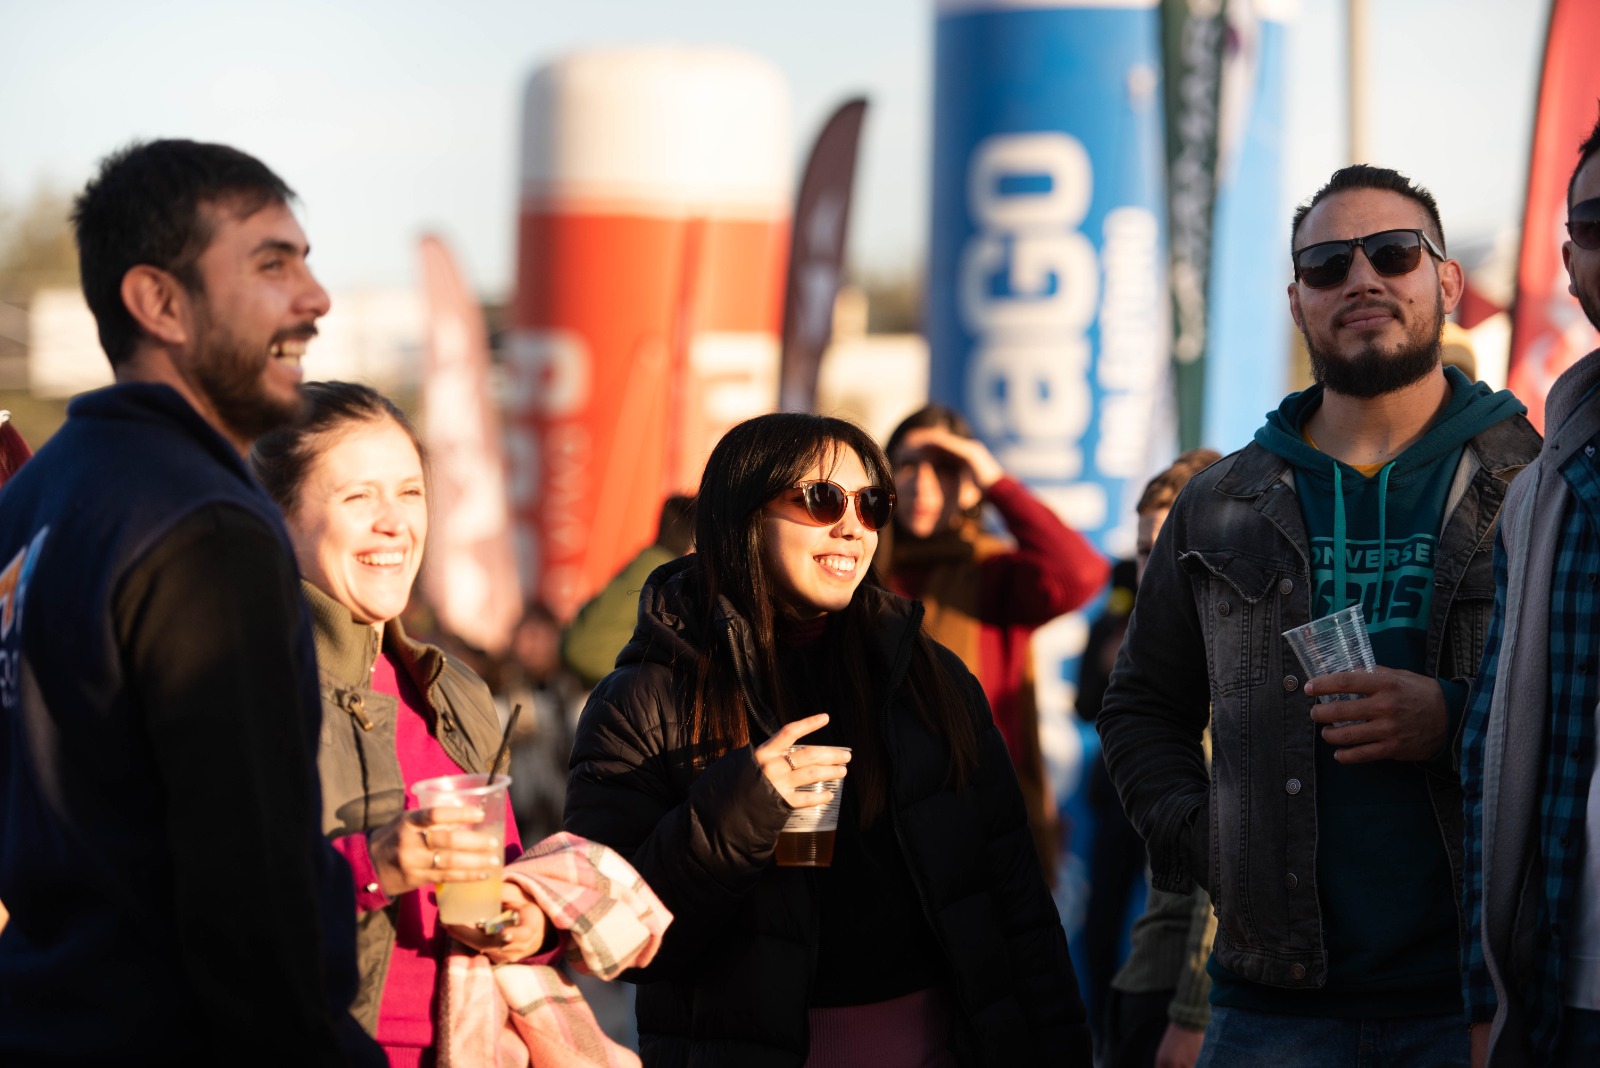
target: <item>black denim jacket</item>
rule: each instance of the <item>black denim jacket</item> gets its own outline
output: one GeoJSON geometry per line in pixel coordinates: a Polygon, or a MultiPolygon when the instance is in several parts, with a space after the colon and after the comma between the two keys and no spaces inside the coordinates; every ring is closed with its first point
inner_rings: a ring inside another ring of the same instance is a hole
{"type": "MultiPolygon", "coordinates": [[[[1219,963],[1243,978],[1280,987],[1315,988],[1326,983],[1327,963],[1316,877],[1317,806],[1311,698],[1302,693],[1300,668],[1281,632],[1310,621],[1309,541],[1288,462],[1253,442],[1195,477],[1179,496],[1155,546],[1098,723],[1110,774],[1132,821],[1147,840],[1156,887],[1182,893],[1196,880],[1208,889],[1220,919],[1214,949],[1219,963]],[[1200,736],[1209,722],[1213,731],[1212,775],[1208,778],[1200,736]]],[[[1468,441],[1452,484],[1437,558],[1427,646],[1427,669],[1440,678],[1471,680],[1480,658],[1493,606],[1492,533],[1510,479],[1537,454],[1540,438],[1519,415],[1490,427],[1468,441]]],[[[1425,769],[1439,828],[1450,859],[1459,916],[1463,831],[1457,759],[1459,739],[1453,737],[1425,769]]]]}

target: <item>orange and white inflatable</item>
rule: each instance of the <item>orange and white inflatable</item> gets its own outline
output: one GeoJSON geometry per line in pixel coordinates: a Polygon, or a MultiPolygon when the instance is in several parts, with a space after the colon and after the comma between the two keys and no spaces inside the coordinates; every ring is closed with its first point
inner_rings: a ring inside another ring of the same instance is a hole
{"type": "Polygon", "coordinates": [[[783,287],[789,228],[791,138],[786,87],[775,66],[743,53],[718,49],[639,48],[578,53],[541,68],[529,81],[525,98],[517,277],[510,342],[509,465],[524,584],[564,619],[653,537],[660,503],[667,493],[692,491],[711,447],[729,425],[775,407],[783,287]]]}

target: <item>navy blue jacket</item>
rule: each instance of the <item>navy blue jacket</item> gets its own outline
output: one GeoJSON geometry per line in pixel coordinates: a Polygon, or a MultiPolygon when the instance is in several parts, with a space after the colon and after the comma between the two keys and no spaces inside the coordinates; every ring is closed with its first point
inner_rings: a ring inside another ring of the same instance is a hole
{"type": "Polygon", "coordinates": [[[381,1055],[346,1012],[356,984],[350,871],[322,838],[315,754],[320,713],[312,638],[283,521],[236,451],[169,386],[139,383],[114,386],[75,400],[66,424],[0,492],[0,897],[12,914],[0,937],[0,1063],[37,1063],[158,1054],[180,1064],[205,1054],[261,1063],[382,1063],[381,1055]]]}

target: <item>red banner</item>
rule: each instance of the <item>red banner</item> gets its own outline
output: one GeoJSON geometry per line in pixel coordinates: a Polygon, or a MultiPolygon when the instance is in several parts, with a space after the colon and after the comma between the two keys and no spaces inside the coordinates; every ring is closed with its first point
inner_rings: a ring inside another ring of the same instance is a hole
{"type": "Polygon", "coordinates": [[[1552,0],[1533,140],[1512,319],[1512,335],[1508,366],[1508,385],[1528,407],[1530,421],[1543,430],[1544,398],[1551,384],[1567,367],[1600,344],[1600,339],[1571,294],[1559,250],[1565,238],[1567,184],[1577,160],[1576,149],[1593,126],[1596,99],[1600,97],[1600,67],[1593,55],[1596,42],[1600,42],[1600,5],[1590,0],[1552,0]]]}
{"type": "Polygon", "coordinates": [[[423,285],[427,311],[426,360],[422,389],[423,434],[430,452],[430,528],[422,576],[422,589],[443,627],[485,651],[498,655],[505,650],[522,609],[507,498],[500,420],[488,386],[489,361],[487,333],[481,309],[465,285],[447,248],[437,237],[425,236],[421,242],[423,285]]]}

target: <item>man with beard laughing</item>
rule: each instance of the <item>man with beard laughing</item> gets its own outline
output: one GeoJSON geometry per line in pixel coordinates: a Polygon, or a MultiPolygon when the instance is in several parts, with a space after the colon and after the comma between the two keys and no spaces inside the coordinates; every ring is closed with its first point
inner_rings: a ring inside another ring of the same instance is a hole
{"type": "Polygon", "coordinates": [[[1195,477],[1179,495],[1155,545],[1098,724],[1110,773],[1133,823],[1147,839],[1156,887],[1181,894],[1196,880],[1210,892],[1219,920],[1210,964],[1212,1015],[1198,1062],[1202,1066],[1437,1066],[1465,1064],[1468,1052],[1459,980],[1462,823],[1455,741],[1492,608],[1491,535],[1507,485],[1540,444],[1518,401],[1440,365],[1441,325],[1462,294],[1462,268],[1448,256],[1433,196],[1392,170],[1358,164],[1341,170],[1293,216],[1289,310],[1310,349],[1317,385],[1286,398],[1248,445],[1195,477]],[[1307,678],[1281,633],[1354,604],[1362,608],[1378,669],[1307,678]],[[1209,780],[1200,740],[1211,723],[1214,780],[1209,780]]]}
{"type": "Polygon", "coordinates": [[[157,140],[111,154],[77,200],[74,213],[82,283],[117,384],[73,400],[66,424],[0,492],[0,897],[12,915],[0,933],[0,1064],[139,1063],[383,1064],[382,1054],[347,1012],[357,985],[349,869],[321,835],[316,754],[321,711],[311,635],[283,520],[242,459],[257,434],[298,416],[301,357],[330,301],[307,267],[308,242],[288,205],[293,192],[262,163],[227,146],[157,140]]]}

